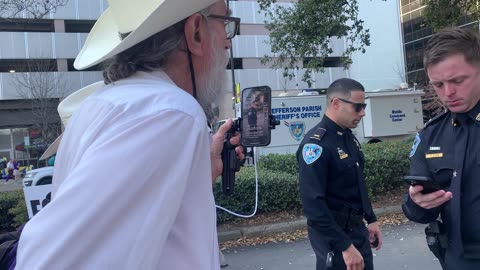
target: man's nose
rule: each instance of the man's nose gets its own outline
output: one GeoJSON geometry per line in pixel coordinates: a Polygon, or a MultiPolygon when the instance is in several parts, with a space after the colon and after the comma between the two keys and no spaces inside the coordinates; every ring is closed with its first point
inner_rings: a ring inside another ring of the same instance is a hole
{"type": "Polygon", "coordinates": [[[447,96],[451,96],[456,93],[456,88],[453,84],[447,83],[444,87],[446,97],[447,96]]]}
{"type": "Polygon", "coordinates": [[[363,107],[359,113],[360,116],[363,117],[366,115],[365,110],[363,107]]]}

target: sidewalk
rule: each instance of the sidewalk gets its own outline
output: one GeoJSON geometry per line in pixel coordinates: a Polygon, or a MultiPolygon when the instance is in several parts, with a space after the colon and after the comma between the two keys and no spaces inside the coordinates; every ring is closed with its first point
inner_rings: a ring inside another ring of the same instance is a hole
{"type": "MultiPolygon", "coordinates": [[[[252,226],[237,226],[232,228],[226,229],[219,228],[218,233],[218,238],[220,242],[238,239],[244,237],[255,237],[267,235],[276,233],[285,232],[291,232],[297,230],[306,229],[306,218],[302,216],[302,217],[292,220],[286,222],[282,222],[252,226]]],[[[392,205],[373,209],[378,218],[379,217],[386,215],[398,213],[402,213],[401,205],[392,205]]]]}

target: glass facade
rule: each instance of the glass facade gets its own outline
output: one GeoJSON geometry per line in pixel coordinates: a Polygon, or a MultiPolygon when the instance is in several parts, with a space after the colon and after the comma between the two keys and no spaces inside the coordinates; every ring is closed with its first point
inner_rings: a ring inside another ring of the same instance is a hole
{"type": "MultiPolygon", "coordinates": [[[[417,85],[421,86],[425,85],[428,81],[423,65],[423,57],[424,49],[429,39],[433,33],[433,29],[427,24],[424,17],[425,5],[426,0],[401,0],[400,3],[401,16],[406,63],[407,73],[407,79],[410,85],[417,82],[417,85]]],[[[473,21],[467,16],[462,16],[457,24],[458,26],[472,28],[478,30],[478,22],[473,21]]]]}

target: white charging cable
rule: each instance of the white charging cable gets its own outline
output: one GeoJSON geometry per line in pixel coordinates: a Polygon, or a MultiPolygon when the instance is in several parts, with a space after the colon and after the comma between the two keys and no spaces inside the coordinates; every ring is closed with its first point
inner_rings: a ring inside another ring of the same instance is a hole
{"type": "Polygon", "coordinates": [[[258,181],[257,162],[257,152],[256,154],[257,149],[255,146],[253,149],[253,154],[255,173],[255,207],[253,213],[249,215],[245,215],[236,213],[230,210],[218,205],[216,205],[217,208],[227,212],[233,215],[244,218],[248,218],[253,217],[256,213],[258,205],[258,181]]]}

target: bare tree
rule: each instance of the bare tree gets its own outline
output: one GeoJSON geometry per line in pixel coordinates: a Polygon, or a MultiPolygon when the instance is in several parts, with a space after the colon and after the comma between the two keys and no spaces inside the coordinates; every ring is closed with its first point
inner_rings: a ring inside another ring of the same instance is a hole
{"type": "Polygon", "coordinates": [[[426,121],[446,110],[446,108],[436,93],[431,84],[425,83],[425,87],[424,88],[425,94],[423,98],[423,100],[424,120],[426,121]]]}
{"type": "Polygon", "coordinates": [[[40,19],[51,13],[55,13],[58,7],[65,6],[68,2],[68,0],[0,0],[0,17],[7,18],[12,18],[17,16],[24,11],[27,18],[40,19]]]}
{"type": "Polygon", "coordinates": [[[13,79],[13,84],[20,98],[31,102],[33,119],[36,127],[40,130],[43,138],[43,143],[50,144],[57,137],[60,130],[60,126],[58,121],[59,117],[56,110],[57,104],[52,106],[53,99],[60,99],[66,96],[66,80],[64,76],[56,72],[56,67],[48,60],[35,60],[29,62],[21,69],[28,72],[23,72],[15,73],[13,79]]]}

